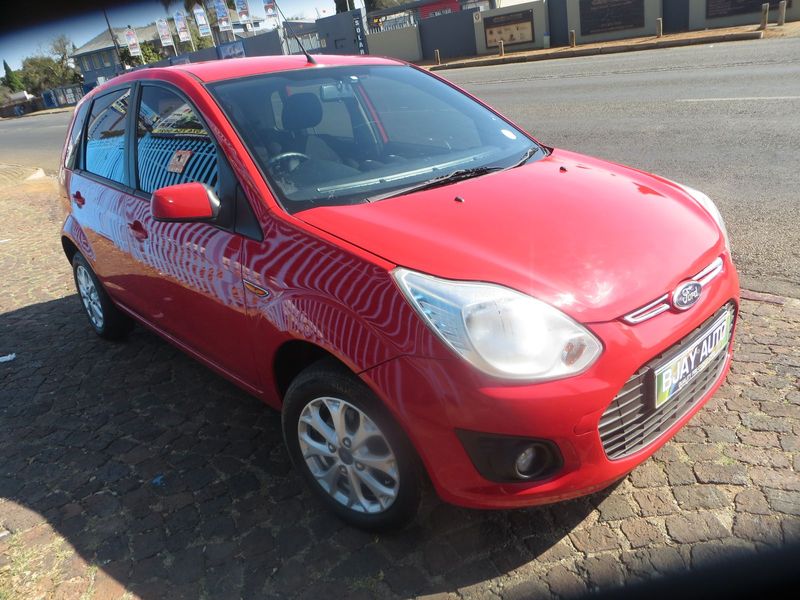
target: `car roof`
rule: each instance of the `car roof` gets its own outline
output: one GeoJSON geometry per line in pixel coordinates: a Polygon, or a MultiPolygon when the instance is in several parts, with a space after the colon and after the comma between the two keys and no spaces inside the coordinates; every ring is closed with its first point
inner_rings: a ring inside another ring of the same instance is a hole
{"type": "Polygon", "coordinates": [[[304,68],[358,65],[397,65],[406,63],[392,59],[372,56],[330,55],[313,55],[315,63],[310,63],[304,55],[293,55],[289,56],[265,56],[211,61],[176,65],[169,67],[158,68],[158,70],[177,70],[187,72],[204,82],[209,82],[304,68]]]}

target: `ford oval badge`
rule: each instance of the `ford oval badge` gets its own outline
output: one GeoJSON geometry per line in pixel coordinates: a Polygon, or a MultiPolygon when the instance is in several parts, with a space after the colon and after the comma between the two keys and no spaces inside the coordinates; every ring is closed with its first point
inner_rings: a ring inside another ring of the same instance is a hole
{"type": "Polygon", "coordinates": [[[675,289],[672,295],[672,305],[679,310],[686,310],[690,308],[699,300],[702,290],[702,284],[696,281],[687,281],[678,285],[675,289]]]}

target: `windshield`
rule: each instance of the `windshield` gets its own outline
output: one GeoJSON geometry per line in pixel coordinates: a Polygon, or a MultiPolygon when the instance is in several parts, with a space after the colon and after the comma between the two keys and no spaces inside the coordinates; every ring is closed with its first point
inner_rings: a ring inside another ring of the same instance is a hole
{"type": "Polygon", "coordinates": [[[353,204],[390,197],[392,193],[468,168],[476,177],[489,169],[515,166],[532,149],[539,149],[531,139],[497,115],[451,87],[409,66],[383,66],[312,68],[220,82],[209,87],[267,177],[284,208],[291,213],[318,206],[353,204]]]}

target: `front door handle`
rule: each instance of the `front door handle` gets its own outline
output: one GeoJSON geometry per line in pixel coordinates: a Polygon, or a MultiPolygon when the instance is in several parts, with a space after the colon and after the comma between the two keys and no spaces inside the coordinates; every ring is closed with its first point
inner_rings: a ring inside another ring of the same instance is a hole
{"type": "Polygon", "coordinates": [[[80,191],[76,191],[72,196],[72,198],[77,206],[79,208],[84,206],[85,202],[85,198],[81,195],[80,191]]]}
{"type": "Polygon", "coordinates": [[[147,240],[148,234],[143,225],[140,221],[136,220],[128,225],[131,230],[133,235],[137,240],[142,241],[147,240]]]}

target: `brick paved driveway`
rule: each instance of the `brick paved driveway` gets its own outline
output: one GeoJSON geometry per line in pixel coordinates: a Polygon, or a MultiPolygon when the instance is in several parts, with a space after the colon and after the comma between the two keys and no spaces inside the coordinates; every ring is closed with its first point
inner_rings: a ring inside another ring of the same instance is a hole
{"type": "Polygon", "coordinates": [[[694,567],[734,552],[756,552],[800,538],[800,390],[800,301],[744,301],[736,364],[727,384],[678,437],[617,486],[589,498],[537,509],[489,513],[452,508],[428,495],[418,524],[395,536],[373,536],[343,527],[310,497],[291,468],[281,442],[279,416],[139,327],[125,344],[108,343],[95,338],[84,321],[60,247],[52,181],[46,180],[0,190],[0,356],[15,351],[17,359],[0,365],[0,600],[27,598],[104,598],[405,597],[440,593],[485,598],[566,596],[694,567]]]}

